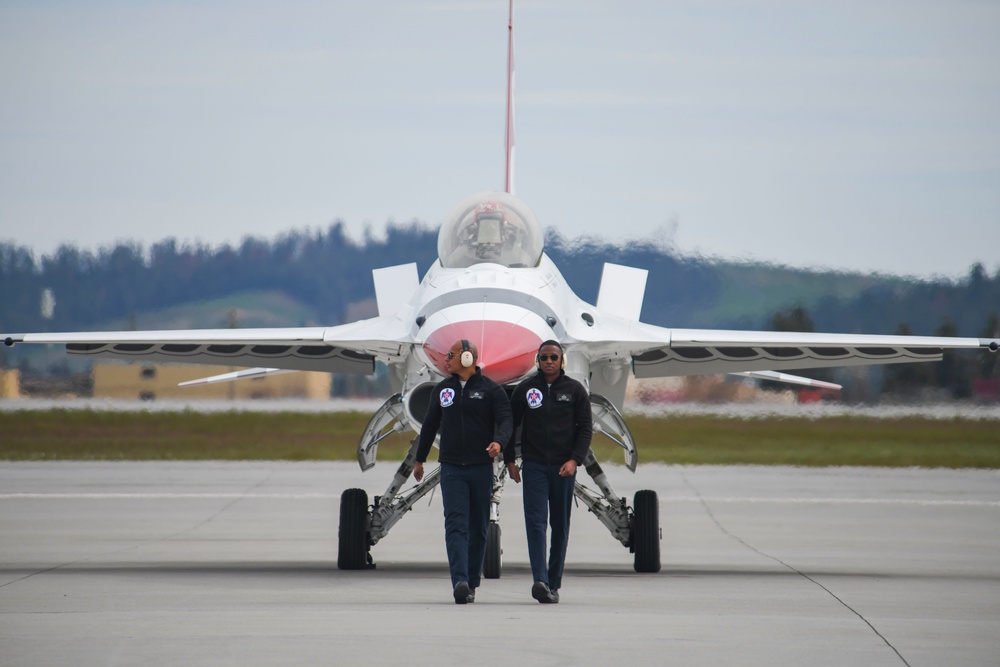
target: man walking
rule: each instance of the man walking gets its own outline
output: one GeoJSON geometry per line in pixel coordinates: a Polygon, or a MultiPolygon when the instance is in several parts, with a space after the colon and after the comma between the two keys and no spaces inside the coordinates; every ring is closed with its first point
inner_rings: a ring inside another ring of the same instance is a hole
{"type": "Polygon", "coordinates": [[[440,430],[439,461],[441,468],[441,490],[445,519],[445,538],[455,604],[475,602],[475,590],[480,584],[486,549],[490,504],[493,488],[493,458],[499,455],[512,433],[511,407],[506,393],[501,386],[484,376],[477,365],[478,351],[475,345],[465,339],[454,343],[446,357],[446,365],[451,375],[436,385],[420,432],[413,477],[419,482],[424,476],[424,465],[436,435],[440,430]]]}
{"type": "Polygon", "coordinates": [[[504,458],[510,477],[520,484],[523,475],[523,503],[529,556],[533,577],[532,596],[541,603],[558,603],[567,546],[577,466],[582,464],[590,449],[592,433],[592,417],[589,393],[581,383],[567,376],[564,370],[564,350],[557,341],[547,340],[540,346],[537,357],[539,372],[520,383],[511,396],[514,426],[522,425],[521,444],[522,470],[517,469],[515,444],[512,437],[505,447],[504,458]],[[551,547],[546,561],[546,545],[547,519],[551,527],[551,547]]]}

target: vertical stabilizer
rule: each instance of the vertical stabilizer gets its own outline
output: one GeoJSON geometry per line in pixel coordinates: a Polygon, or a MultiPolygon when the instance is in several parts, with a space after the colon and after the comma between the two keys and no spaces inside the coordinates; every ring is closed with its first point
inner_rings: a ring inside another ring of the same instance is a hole
{"type": "Polygon", "coordinates": [[[514,130],[514,49],[513,26],[513,0],[510,0],[510,7],[508,33],[508,66],[505,146],[506,167],[505,172],[505,190],[508,194],[515,195],[514,172],[514,155],[515,151],[514,130]]]}

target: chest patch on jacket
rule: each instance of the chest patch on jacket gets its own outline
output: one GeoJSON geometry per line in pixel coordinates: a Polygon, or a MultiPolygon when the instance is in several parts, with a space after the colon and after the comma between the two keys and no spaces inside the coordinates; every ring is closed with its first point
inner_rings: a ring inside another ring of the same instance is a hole
{"type": "Polygon", "coordinates": [[[542,405],[543,399],[543,395],[541,391],[536,388],[529,388],[526,394],[526,400],[529,408],[536,409],[542,405]]]}
{"type": "Polygon", "coordinates": [[[441,390],[439,398],[441,407],[448,407],[452,405],[454,401],[455,395],[455,390],[451,388],[445,388],[441,390]]]}
{"type": "Polygon", "coordinates": [[[468,398],[477,400],[481,400],[485,398],[485,392],[481,390],[472,391],[468,394],[468,398]]]}
{"type": "Polygon", "coordinates": [[[561,393],[556,395],[555,400],[558,402],[572,402],[572,394],[561,393]]]}

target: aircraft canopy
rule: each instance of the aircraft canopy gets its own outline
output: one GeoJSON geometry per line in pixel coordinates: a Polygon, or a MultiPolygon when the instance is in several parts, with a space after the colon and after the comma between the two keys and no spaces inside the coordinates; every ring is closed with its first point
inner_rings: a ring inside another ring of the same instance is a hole
{"type": "Polygon", "coordinates": [[[543,250],[543,238],[540,227],[534,215],[525,204],[511,195],[500,192],[482,192],[465,199],[454,208],[440,229],[438,241],[439,260],[444,268],[465,268],[478,263],[500,264],[509,268],[523,268],[537,266],[543,250]]]}

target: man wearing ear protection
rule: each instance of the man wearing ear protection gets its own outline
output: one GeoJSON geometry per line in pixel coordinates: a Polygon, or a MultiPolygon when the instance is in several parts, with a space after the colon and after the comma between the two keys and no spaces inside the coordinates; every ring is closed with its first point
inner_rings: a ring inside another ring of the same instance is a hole
{"type": "Polygon", "coordinates": [[[541,603],[558,603],[567,545],[577,465],[582,464],[590,449],[593,428],[589,393],[582,384],[566,375],[564,369],[565,361],[563,348],[557,341],[547,340],[540,346],[537,357],[539,372],[520,383],[511,395],[514,429],[522,425],[521,440],[522,470],[516,466],[516,450],[513,436],[504,448],[504,458],[511,479],[518,483],[523,479],[523,503],[529,555],[534,582],[531,595],[541,603]],[[546,522],[551,525],[551,547],[546,561],[546,522]]]}
{"type": "Polygon", "coordinates": [[[479,586],[485,558],[491,497],[493,490],[493,461],[512,434],[511,408],[506,391],[495,382],[484,376],[476,363],[479,354],[476,346],[466,339],[454,342],[445,358],[451,376],[436,385],[420,432],[413,477],[419,482],[424,476],[424,465],[436,435],[440,430],[439,459],[441,470],[440,485],[445,518],[445,537],[455,603],[464,604],[475,601],[475,589],[479,586]]]}

